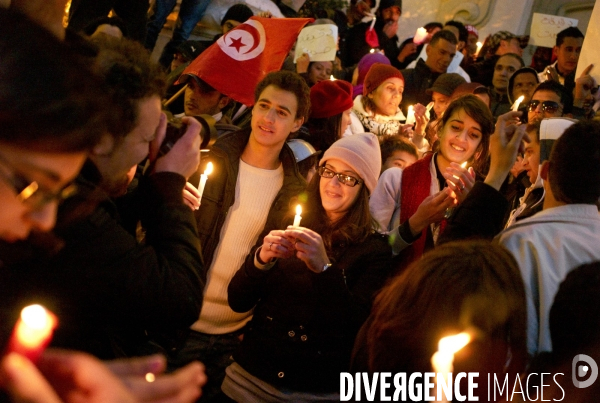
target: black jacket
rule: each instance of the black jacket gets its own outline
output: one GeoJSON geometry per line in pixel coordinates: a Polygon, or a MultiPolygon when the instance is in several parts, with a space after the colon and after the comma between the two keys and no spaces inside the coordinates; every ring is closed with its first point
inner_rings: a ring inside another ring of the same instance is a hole
{"type": "MultiPolygon", "coordinates": [[[[343,67],[348,67],[357,65],[361,58],[370,52],[372,46],[367,43],[365,35],[367,31],[371,26],[371,22],[360,22],[349,29],[342,43],[342,56],[341,58],[343,67]]],[[[396,60],[399,53],[399,49],[397,43],[398,39],[395,34],[392,38],[388,38],[383,31],[385,21],[378,16],[374,28],[377,35],[379,43],[379,49],[383,50],[387,58],[391,60],[396,60]]]]}
{"type": "Polygon", "coordinates": [[[255,307],[253,319],[248,324],[240,350],[233,357],[248,372],[280,389],[287,388],[298,391],[323,392],[334,392],[339,390],[339,372],[348,370],[354,339],[360,327],[369,314],[372,300],[376,292],[382,287],[390,272],[391,248],[385,236],[373,234],[364,243],[348,245],[342,244],[335,245],[330,256],[333,264],[326,272],[317,274],[309,270],[303,262],[297,258],[281,259],[269,270],[257,269],[254,264],[254,254],[250,254],[230,283],[228,290],[230,307],[237,312],[245,312],[255,307]]]}
{"type": "MultiPolygon", "coordinates": [[[[91,215],[55,230],[65,243],[65,247],[49,261],[39,263],[41,268],[31,273],[29,283],[30,293],[45,301],[58,317],[60,323],[52,343],[57,346],[87,351],[102,358],[145,353],[139,349],[146,341],[146,331],[170,333],[178,329],[186,329],[197,319],[200,311],[205,280],[201,255],[193,214],[181,199],[185,180],[180,174],[164,172],[140,178],[139,187],[131,201],[136,207],[129,210],[138,214],[145,232],[145,244],[138,243],[135,237],[124,228],[115,203],[97,187],[100,176],[92,162],[88,162],[77,180],[79,187],[100,197],[100,202],[91,215]]],[[[59,219],[80,205],[81,200],[69,200],[59,209],[59,219]]]]}
{"type": "Polygon", "coordinates": [[[422,59],[419,59],[414,69],[405,69],[401,71],[404,78],[404,90],[400,107],[405,115],[407,115],[408,107],[417,103],[420,103],[426,106],[432,99],[430,94],[426,93],[427,89],[431,88],[435,80],[442,74],[433,72],[422,59]]]}
{"type": "MultiPolygon", "coordinates": [[[[200,208],[195,212],[199,236],[206,270],[210,268],[215,250],[220,241],[220,232],[228,212],[235,200],[235,190],[239,169],[239,160],[249,140],[251,128],[222,135],[214,144],[209,155],[204,161],[213,163],[214,170],[207,182],[203,194],[200,208]]],[[[267,228],[272,223],[273,227],[279,227],[285,215],[293,211],[290,205],[290,200],[304,190],[306,183],[303,177],[299,174],[292,151],[285,143],[279,156],[284,168],[284,179],[283,184],[272,205],[267,220],[267,228]]],[[[263,241],[261,236],[258,241],[263,241]]]]}

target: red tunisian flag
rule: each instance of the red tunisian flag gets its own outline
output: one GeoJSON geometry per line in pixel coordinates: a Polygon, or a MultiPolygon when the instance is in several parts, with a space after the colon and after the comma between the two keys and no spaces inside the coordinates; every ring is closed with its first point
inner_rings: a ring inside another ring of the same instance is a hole
{"type": "Polygon", "coordinates": [[[248,106],[254,105],[254,90],[257,84],[270,72],[280,70],[285,59],[304,25],[313,20],[309,18],[272,18],[252,17],[220,38],[189,65],[181,75],[191,74],[196,75],[218,91],[248,106]]]}

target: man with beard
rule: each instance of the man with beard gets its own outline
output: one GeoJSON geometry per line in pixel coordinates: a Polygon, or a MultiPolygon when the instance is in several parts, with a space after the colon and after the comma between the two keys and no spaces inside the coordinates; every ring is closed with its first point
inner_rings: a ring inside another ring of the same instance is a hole
{"type": "Polygon", "coordinates": [[[65,242],[65,247],[47,263],[47,268],[32,276],[32,287],[47,297],[47,305],[61,318],[61,325],[55,334],[53,345],[89,352],[103,359],[149,353],[148,334],[160,334],[164,343],[176,339],[175,331],[189,327],[199,316],[204,284],[202,261],[194,216],[183,202],[183,189],[187,178],[196,171],[199,162],[200,124],[192,118],[184,118],[185,131],[168,152],[160,157],[158,150],[165,136],[166,119],[160,108],[165,84],[161,68],[151,62],[147,51],[139,44],[125,39],[117,40],[106,37],[97,40],[99,50],[94,63],[106,83],[111,101],[115,106],[113,117],[108,123],[108,131],[93,149],[76,182],[80,193],[60,206],[56,232],[65,242]],[[127,193],[133,171],[148,156],[151,163],[146,175],[139,178],[139,183],[133,194],[127,194],[127,201],[114,199],[127,193]],[[134,234],[138,219],[145,233],[145,244],[138,243],[134,234]],[[92,209],[85,209],[91,199],[96,202],[92,209]],[[133,224],[128,232],[126,223],[133,224]]]}

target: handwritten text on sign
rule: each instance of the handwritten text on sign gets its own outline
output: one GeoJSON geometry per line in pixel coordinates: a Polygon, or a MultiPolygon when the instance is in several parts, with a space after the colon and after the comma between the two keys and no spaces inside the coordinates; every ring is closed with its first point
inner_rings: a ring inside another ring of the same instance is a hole
{"type": "Polygon", "coordinates": [[[577,26],[579,20],[560,16],[534,13],[532,19],[529,45],[553,48],[556,43],[556,37],[559,32],[569,27],[577,26]]]}
{"type": "Polygon", "coordinates": [[[294,63],[304,52],[309,55],[311,61],[332,61],[335,59],[338,30],[336,25],[330,24],[317,25],[306,27],[299,34],[295,51],[295,56],[294,63]]]}

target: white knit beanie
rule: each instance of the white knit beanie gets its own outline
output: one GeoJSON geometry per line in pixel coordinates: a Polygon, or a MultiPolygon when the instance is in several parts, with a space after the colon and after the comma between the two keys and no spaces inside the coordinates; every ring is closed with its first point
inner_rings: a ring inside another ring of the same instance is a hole
{"type": "Polygon", "coordinates": [[[328,159],[337,159],[342,161],[351,167],[360,177],[364,182],[370,194],[376,186],[381,169],[381,154],[378,137],[371,133],[364,133],[344,137],[336,141],[325,153],[322,159],[321,163],[325,163],[328,159]]]}

